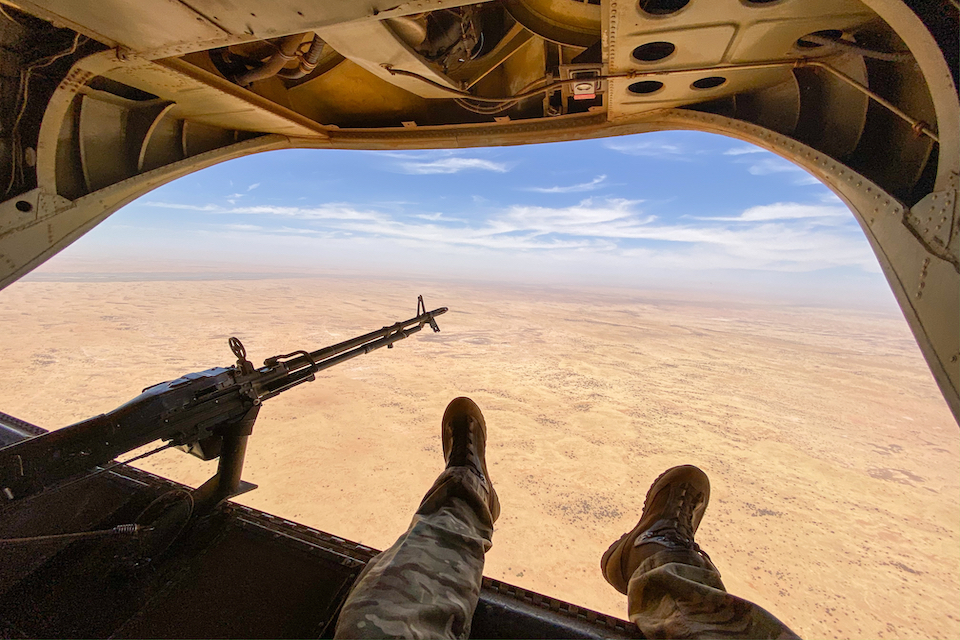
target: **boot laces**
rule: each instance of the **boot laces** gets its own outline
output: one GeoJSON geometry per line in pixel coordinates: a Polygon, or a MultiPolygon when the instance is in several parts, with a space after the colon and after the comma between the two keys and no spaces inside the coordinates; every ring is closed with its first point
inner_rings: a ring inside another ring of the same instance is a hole
{"type": "Polygon", "coordinates": [[[473,430],[471,427],[469,418],[465,417],[454,421],[452,425],[452,443],[448,466],[474,466],[472,463],[470,453],[473,443],[473,430]]]}
{"type": "Polygon", "coordinates": [[[670,510],[663,514],[657,526],[642,534],[637,542],[654,542],[672,548],[688,548],[703,553],[694,540],[693,516],[695,509],[704,501],[702,492],[694,493],[691,485],[684,483],[675,488],[679,495],[670,497],[676,501],[670,510]]]}
{"type": "Polygon", "coordinates": [[[688,550],[698,553],[716,572],[716,568],[709,556],[694,540],[694,511],[704,503],[704,493],[688,483],[683,483],[671,489],[666,508],[658,520],[652,527],[641,534],[634,542],[635,547],[650,544],[659,545],[667,550],[674,551],[688,550]]]}
{"type": "Polygon", "coordinates": [[[685,483],[680,486],[680,496],[675,513],[671,519],[679,534],[688,540],[693,543],[694,534],[693,527],[693,511],[703,502],[703,493],[692,494],[692,487],[685,483]]]}

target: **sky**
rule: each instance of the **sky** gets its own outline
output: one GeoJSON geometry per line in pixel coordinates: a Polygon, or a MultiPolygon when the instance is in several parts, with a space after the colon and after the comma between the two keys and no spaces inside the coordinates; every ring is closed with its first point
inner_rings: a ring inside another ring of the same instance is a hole
{"type": "Polygon", "coordinates": [[[58,260],[116,260],[137,264],[225,265],[245,271],[314,270],[318,272],[471,279],[476,281],[617,286],[773,295],[807,302],[888,303],[893,299],[865,237],[849,209],[814,177],[775,154],[733,139],[706,133],[673,131],[614,138],[514,147],[421,151],[284,150],[240,158],[198,172],[156,189],[120,210],[46,267],[56,272],[58,260]]]}

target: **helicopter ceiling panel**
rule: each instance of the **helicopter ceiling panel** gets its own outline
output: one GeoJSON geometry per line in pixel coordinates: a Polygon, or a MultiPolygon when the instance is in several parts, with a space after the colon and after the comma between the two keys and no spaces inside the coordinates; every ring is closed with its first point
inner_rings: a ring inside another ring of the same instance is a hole
{"type": "Polygon", "coordinates": [[[151,58],[181,55],[214,47],[262,40],[358,20],[376,20],[474,3],[463,0],[420,0],[399,5],[391,0],[337,0],[305,3],[297,0],[279,0],[266,6],[260,0],[193,0],[186,2],[167,0],[145,3],[126,0],[99,0],[94,11],[90,11],[90,4],[82,0],[18,0],[17,5],[30,12],[69,26],[111,46],[122,46],[151,58]]]}

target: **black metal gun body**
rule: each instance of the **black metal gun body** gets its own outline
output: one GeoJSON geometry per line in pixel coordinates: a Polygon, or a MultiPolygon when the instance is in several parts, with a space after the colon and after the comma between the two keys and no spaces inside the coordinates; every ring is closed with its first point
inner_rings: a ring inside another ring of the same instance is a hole
{"type": "Polygon", "coordinates": [[[77,475],[88,473],[125,453],[159,440],[185,449],[203,459],[220,457],[224,435],[244,421],[242,437],[248,435],[260,403],[297,385],[314,380],[317,372],[382,347],[392,348],[393,343],[421,330],[426,325],[439,332],[435,317],[448,311],[443,307],[427,312],[420,301],[416,317],[310,353],[303,351],[268,358],[260,368],[253,368],[239,339],[230,338],[230,346],[238,360],[236,366],[209,369],[146,388],[140,395],[110,412],[0,449],[0,503],[17,500],[39,493],[77,475]]]}

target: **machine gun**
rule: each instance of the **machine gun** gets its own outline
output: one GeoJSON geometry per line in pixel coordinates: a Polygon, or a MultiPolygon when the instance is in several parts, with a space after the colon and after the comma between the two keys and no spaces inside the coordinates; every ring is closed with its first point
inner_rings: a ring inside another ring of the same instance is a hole
{"type": "Polygon", "coordinates": [[[263,367],[257,368],[247,359],[245,348],[237,338],[231,337],[228,343],[237,360],[234,366],[213,368],[147,387],[140,395],[113,411],[0,449],[0,503],[18,501],[61,486],[75,477],[83,478],[108,468],[108,464],[118,456],[159,440],[166,441],[164,445],[138,458],[172,447],[179,447],[205,460],[219,459],[218,473],[194,492],[192,503],[211,506],[242,491],[240,478],[247,442],[262,402],[305,382],[313,381],[318,372],[382,347],[388,347],[429,325],[436,332],[440,331],[435,318],[448,310],[445,306],[428,312],[420,295],[415,317],[313,352],[297,351],[265,359],[263,367]]]}

